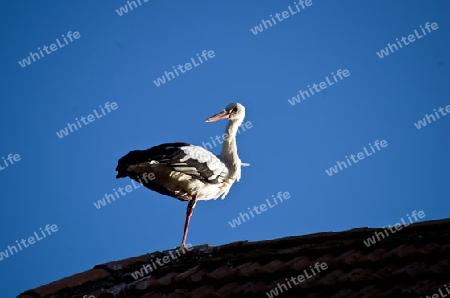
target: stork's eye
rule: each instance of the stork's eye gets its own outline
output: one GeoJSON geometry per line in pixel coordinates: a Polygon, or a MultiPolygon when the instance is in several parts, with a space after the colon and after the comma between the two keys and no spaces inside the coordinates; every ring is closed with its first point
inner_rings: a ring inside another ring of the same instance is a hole
{"type": "Polygon", "coordinates": [[[238,108],[234,108],[233,107],[232,112],[237,112],[238,110],[238,108]]]}

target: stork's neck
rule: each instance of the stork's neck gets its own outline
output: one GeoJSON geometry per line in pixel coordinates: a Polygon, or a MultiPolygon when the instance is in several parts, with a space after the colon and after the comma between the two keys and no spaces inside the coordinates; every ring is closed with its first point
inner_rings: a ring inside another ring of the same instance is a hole
{"type": "Polygon", "coordinates": [[[236,136],[238,128],[241,124],[243,120],[229,121],[226,128],[225,132],[228,137],[223,141],[222,151],[220,155],[221,160],[227,165],[230,171],[230,178],[239,180],[240,176],[240,169],[241,163],[237,153],[236,136]]]}

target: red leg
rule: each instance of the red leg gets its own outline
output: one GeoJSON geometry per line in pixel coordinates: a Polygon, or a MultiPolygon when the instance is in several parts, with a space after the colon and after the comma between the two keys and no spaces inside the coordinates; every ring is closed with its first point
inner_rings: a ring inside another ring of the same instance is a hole
{"type": "Polygon", "coordinates": [[[184,229],[183,239],[182,240],[181,247],[185,247],[185,243],[187,235],[188,229],[189,224],[191,216],[192,216],[193,210],[196,204],[196,196],[195,194],[192,198],[192,199],[188,204],[186,214],[185,224],[184,229]]]}

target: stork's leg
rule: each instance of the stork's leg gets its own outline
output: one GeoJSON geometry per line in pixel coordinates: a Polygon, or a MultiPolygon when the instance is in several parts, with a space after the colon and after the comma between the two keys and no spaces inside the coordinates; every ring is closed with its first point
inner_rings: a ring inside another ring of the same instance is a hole
{"type": "Polygon", "coordinates": [[[181,247],[185,247],[185,243],[187,235],[188,229],[189,224],[191,216],[192,216],[193,210],[196,204],[196,201],[197,195],[194,195],[191,201],[189,201],[187,208],[185,223],[184,230],[183,238],[182,240],[181,247]]]}

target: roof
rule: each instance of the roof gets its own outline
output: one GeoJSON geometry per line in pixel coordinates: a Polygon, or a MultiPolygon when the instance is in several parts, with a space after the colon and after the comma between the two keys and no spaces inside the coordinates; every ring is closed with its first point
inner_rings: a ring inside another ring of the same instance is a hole
{"type": "Polygon", "coordinates": [[[23,298],[72,297],[76,298],[131,297],[155,298],[160,297],[172,298],[179,297],[264,297],[277,296],[269,290],[278,289],[277,293],[285,297],[416,297],[437,294],[441,291],[445,293],[447,283],[450,292],[450,219],[414,223],[394,233],[383,231],[387,236],[382,240],[383,229],[367,228],[359,228],[341,232],[328,232],[256,242],[240,241],[220,246],[201,245],[185,250],[156,252],[126,259],[98,265],[92,269],[25,292],[17,297],[23,298]],[[368,246],[363,242],[374,236],[378,232],[379,241],[368,246]],[[139,271],[143,274],[136,280],[132,275],[139,271]],[[147,264],[147,274],[142,266],[147,264]],[[301,283],[300,275],[304,276],[301,283]]]}

